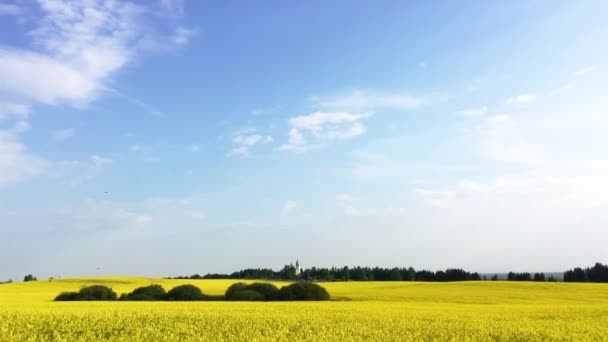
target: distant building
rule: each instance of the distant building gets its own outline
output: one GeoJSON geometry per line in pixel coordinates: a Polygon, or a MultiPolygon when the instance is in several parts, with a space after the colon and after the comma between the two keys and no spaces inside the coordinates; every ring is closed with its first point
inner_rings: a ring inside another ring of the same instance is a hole
{"type": "Polygon", "coordinates": [[[299,263],[299,260],[296,260],[295,269],[295,273],[296,275],[300,275],[302,270],[301,271],[301,267],[299,263]]]}

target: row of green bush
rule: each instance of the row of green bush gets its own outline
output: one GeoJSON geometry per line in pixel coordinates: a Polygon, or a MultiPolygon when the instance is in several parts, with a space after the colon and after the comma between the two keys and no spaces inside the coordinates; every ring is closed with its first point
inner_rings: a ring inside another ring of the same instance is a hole
{"type": "Polygon", "coordinates": [[[250,284],[242,283],[237,283],[230,286],[225,293],[225,299],[231,301],[312,301],[329,300],[330,296],[326,289],[314,283],[308,282],[298,282],[283,287],[279,290],[275,285],[268,283],[254,283],[250,284]]]}
{"type": "Polygon", "coordinates": [[[310,301],[329,300],[330,296],[326,289],[316,284],[307,282],[299,282],[285,286],[280,289],[271,283],[254,283],[250,284],[238,283],[231,285],[227,290],[223,298],[206,295],[197,287],[189,284],[177,286],[167,292],[162,286],[155,284],[138,288],[130,293],[124,293],[119,297],[111,288],[101,285],[96,285],[84,287],[79,292],[63,292],[56,297],[54,301],[110,301],[114,300],[129,301],[198,301],[213,300],[246,301],[310,301]]]}

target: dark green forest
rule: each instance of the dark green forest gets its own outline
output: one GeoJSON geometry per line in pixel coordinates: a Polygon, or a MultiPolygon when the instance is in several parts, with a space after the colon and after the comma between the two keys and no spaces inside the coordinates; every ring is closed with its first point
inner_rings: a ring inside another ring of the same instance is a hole
{"type": "MultiPolygon", "coordinates": [[[[320,268],[315,267],[304,269],[298,274],[294,265],[285,265],[281,270],[277,271],[267,268],[246,269],[227,274],[207,274],[203,276],[196,274],[189,276],[183,276],[173,277],[173,279],[256,279],[292,281],[296,280],[317,281],[420,281],[437,282],[460,281],[499,280],[498,275],[482,276],[476,272],[470,272],[457,268],[436,271],[422,270],[416,270],[412,267],[393,268],[373,267],[342,267],[320,268]]],[[[608,266],[598,262],[593,267],[581,268],[565,271],[563,279],[566,282],[608,282],[608,266]]],[[[523,273],[509,272],[504,280],[513,281],[558,281],[553,276],[542,273],[523,273]]]]}

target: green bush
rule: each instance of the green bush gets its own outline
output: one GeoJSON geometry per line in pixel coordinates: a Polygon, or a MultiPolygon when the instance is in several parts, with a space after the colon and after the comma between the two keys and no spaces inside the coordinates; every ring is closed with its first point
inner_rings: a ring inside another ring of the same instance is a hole
{"type": "Polygon", "coordinates": [[[234,301],[264,301],[265,297],[261,294],[258,292],[254,290],[248,290],[247,289],[243,290],[237,291],[233,293],[230,299],[227,298],[227,300],[234,301]]]}
{"type": "Polygon", "coordinates": [[[278,300],[289,301],[312,301],[329,300],[330,296],[326,289],[322,287],[317,284],[308,282],[298,282],[282,287],[279,291],[278,296],[278,300]]]}
{"type": "Polygon", "coordinates": [[[58,301],[75,301],[82,300],[80,297],[79,293],[75,292],[62,292],[53,300],[58,301]]]}
{"type": "Polygon", "coordinates": [[[147,301],[164,300],[167,294],[165,290],[161,285],[154,284],[148,286],[136,288],[133,292],[125,295],[121,295],[120,300],[137,301],[147,301]]]}
{"type": "Polygon", "coordinates": [[[278,296],[279,290],[276,286],[270,283],[263,283],[257,282],[259,283],[254,283],[247,285],[246,290],[251,290],[256,291],[261,294],[264,298],[264,300],[269,301],[276,300],[278,296]]]}
{"type": "Polygon", "coordinates": [[[168,291],[166,296],[167,300],[176,301],[195,301],[204,300],[207,298],[198,287],[188,284],[184,284],[186,285],[181,285],[174,288],[168,291]]]}
{"type": "Polygon", "coordinates": [[[238,282],[238,283],[233,284],[229,287],[228,288],[225,293],[225,298],[230,301],[235,292],[244,290],[247,288],[247,284],[242,282],[238,282]]]}
{"type": "Polygon", "coordinates": [[[278,295],[279,289],[275,285],[268,283],[263,283],[259,282],[250,284],[240,282],[232,285],[228,288],[225,294],[225,299],[230,301],[235,300],[235,301],[260,300],[269,301],[276,300],[278,295]]]}
{"type": "Polygon", "coordinates": [[[110,288],[106,286],[100,285],[92,285],[94,286],[84,287],[78,292],[64,292],[59,294],[55,299],[55,301],[109,301],[117,299],[117,294],[110,288]]]}
{"type": "Polygon", "coordinates": [[[79,300],[86,300],[90,301],[95,300],[103,301],[108,300],[117,300],[117,294],[110,288],[106,286],[100,285],[91,285],[93,286],[83,287],[79,292],[81,299],[79,300]]]}

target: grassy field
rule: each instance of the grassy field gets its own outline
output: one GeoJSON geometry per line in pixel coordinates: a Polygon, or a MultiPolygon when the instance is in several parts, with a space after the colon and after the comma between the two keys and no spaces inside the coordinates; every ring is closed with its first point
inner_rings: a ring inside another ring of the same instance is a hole
{"type": "Polygon", "coordinates": [[[207,294],[222,294],[234,280],[168,280],[141,278],[84,278],[9,284],[0,285],[0,341],[87,341],[104,339],[126,341],[248,340],[309,340],[313,341],[384,340],[404,341],[411,340],[507,340],[530,341],[563,340],[608,340],[608,285],[598,284],[491,282],[428,283],[416,282],[339,282],[323,284],[337,301],[328,302],[58,302],[51,301],[61,291],[75,291],[85,285],[104,284],[113,288],[117,293],[128,292],[137,287],[154,283],[163,285],[167,290],[179,284],[190,283],[197,285],[207,294]]]}

